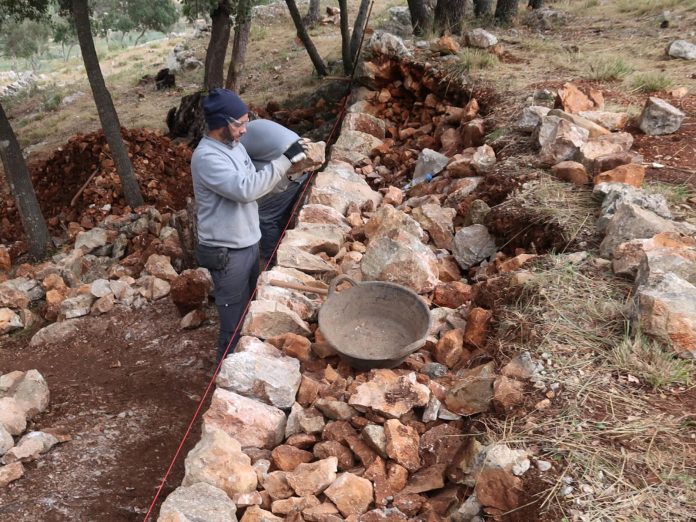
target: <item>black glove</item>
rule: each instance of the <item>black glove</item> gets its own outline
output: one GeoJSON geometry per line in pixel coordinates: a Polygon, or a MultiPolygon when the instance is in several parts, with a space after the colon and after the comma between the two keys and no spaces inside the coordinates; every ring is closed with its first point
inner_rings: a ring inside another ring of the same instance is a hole
{"type": "Polygon", "coordinates": [[[306,158],[306,153],[308,148],[305,142],[301,139],[292,144],[283,154],[289,159],[292,164],[296,163],[306,158]]]}

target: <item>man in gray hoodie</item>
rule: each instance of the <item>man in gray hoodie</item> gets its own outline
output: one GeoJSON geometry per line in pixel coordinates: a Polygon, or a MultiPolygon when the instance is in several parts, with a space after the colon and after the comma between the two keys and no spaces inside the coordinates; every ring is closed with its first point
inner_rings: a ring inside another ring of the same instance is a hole
{"type": "Polygon", "coordinates": [[[239,332],[231,339],[255,286],[259,273],[258,265],[260,233],[257,200],[269,192],[283,179],[291,165],[305,157],[303,145],[298,139],[262,169],[257,171],[244,147],[239,141],[244,134],[249,120],[248,109],[236,93],[225,89],[213,89],[202,102],[208,131],[194,151],[191,162],[193,185],[197,208],[198,245],[196,251],[196,258],[199,265],[209,269],[214,283],[215,302],[219,312],[220,328],[218,343],[218,361],[228,349],[233,350],[239,337],[239,332]]]}

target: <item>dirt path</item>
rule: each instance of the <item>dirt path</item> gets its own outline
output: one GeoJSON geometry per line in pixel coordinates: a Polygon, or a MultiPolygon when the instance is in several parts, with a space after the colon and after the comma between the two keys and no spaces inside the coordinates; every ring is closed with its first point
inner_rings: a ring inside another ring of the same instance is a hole
{"type": "MultiPolygon", "coordinates": [[[[216,326],[212,325],[193,331],[179,332],[177,312],[170,300],[166,299],[152,307],[135,311],[119,311],[106,317],[86,319],[80,332],[66,343],[36,348],[28,347],[28,339],[9,342],[0,347],[0,369],[2,373],[14,370],[38,369],[48,382],[52,394],[49,409],[35,419],[30,429],[62,427],[73,437],[72,441],[56,447],[37,461],[26,465],[26,476],[0,491],[0,520],[27,521],[126,521],[141,520],[188,424],[213,369],[212,357],[216,326]]],[[[170,484],[177,485],[183,477],[183,457],[171,477],[170,484]]],[[[199,437],[195,436],[184,452],[184,456],[199,437]]],[[[174,487],[167,487],[164,497],[174,487]]]]}

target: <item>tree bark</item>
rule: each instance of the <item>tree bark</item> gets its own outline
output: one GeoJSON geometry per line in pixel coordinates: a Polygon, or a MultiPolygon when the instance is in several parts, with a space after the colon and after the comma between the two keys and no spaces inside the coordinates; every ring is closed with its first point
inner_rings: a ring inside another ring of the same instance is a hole
{"type": "Polygon", "coordinates": [[[438,0],[434,12],[434,29],[437,34],[443,34],[447,32],[454,34],[461,34],[463,23],[466,13],[466,0],[438,0]]]}
{"type": "Polygon", "coordinates": [[[514,19],[517,13],[518,7],[518,0],[497,0],[495,15],[496,22],[499,24],[510,24],[514,19]]]}
{"type": "Polygon", "coordinates": [[[305,27],[310,28],[314,27],[318,22],[320,18],[320,0],[310,0],[307,14],[303,20],[305,27]]]}
{"type": "Polygon", "coordinates": [[[543,0],[529,0],[528,5],[529,8],[536,9],[543,7],[543,0]]]}
{"type": "Polygon", "coordinates": [[[40,258],[45,254],[50,238],[47,226],[39,205],[17,138],[0,103],[0,156],[10,190],[16,203],[24,231],[26,235],[30,256],[36,259],[40,258]]]}
{"type": "Polygon", "coordinates": [[[313,43],[302,22],[302,19],[296,4],[295,0],[285,0],[296,29],[298,36],[304,45],[311,60],[317,72],[321,76],[327,76],[328,72],[324,64],[322,59],[313,43]]]}
{"type": "Polygon", "coordinates": [[[239,93],[242,87],[241,76],[245,63],[246,54],[252,21],[251,14],[251,0],[240,0],[237,9],[234,32],[232,54],[228,69],[225,87],[239,93]]]}
{"type": "Polygon", "coordinates": [[[79,43],[87,75],[102,127],[104,133],[121,182],[123,192],[127,202],[134,209],[143,204],[143,199],[122,137],[119,119],[110,94],[104,81],[94,43],[91,30],[87,0],[72,0],[73,15],[79,43]]]}
{"type": "Polygon", "coordinates": [[[430,22],[430,17],[424,0],[408,0],[408,5],[414,34],[419,36],[425,34],[429,30],[430,22]]]}
{"type": "Polygon", "coordinates": [[[223,87],[224,77],[224,62],[230,37],[231,25],[230,17],[231,11],[228,0],[219,0],[218,6],[211,14],[212,23],[211,34],[206,54],[204,77],[204,89],[211,89],[223,87]]]}
{"type": "Polygon", "coordinates": [[[474,13],[476,17],[484,17],[490,15],[492,11],[492,0],[473,0],[474,6],[474,13]]]}
{"type": "Polygon", "coordinates": [[[365,25],[369,11],[371,0],[362,0],[355,20],[350,42],[350,51],[353,63],[354,65],[359,60],[359,48],[365,27],[365,25]]]}
{"type": "Polygon", "coordinates": [[[348,15],[349,17],[347,0],[338,0],[340,12],[340,26],[342,46],[342,57],[344,74],[349,75],[352,73],[353,68],[350,41],[350,33],[348,15]]]}

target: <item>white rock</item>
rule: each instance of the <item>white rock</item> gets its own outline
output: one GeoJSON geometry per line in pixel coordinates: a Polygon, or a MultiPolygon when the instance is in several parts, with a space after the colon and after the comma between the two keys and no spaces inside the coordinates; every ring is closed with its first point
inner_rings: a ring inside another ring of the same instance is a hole
{"type": "Polygon", "coordinates": [[[491,47],[497,44],[498,40],[496,36],[485,30],[481,28],[477,28],[466,33],[466,40],[468,45],[472,47],[482,48],[486,48],[491,47]]]}
{"type": "Polygon", "coordinates": [[[688,60],[696,60],[696,44],[691,43],[685,40],[675,40],[668,45],[667,50],[668,55],[674,58],[678,58],[688,60]]]}
{"type": "Polygon", "coordinates": [[[200,482],[189,486],[180,486],[166,498],[161,507],[158,522],[237,522],[235,504],[223,490],[206,483],[200,482]]]}
{"type": "Polygon", "coordinates": [[[19,315],[10,308],[0,308],[0,335],[9,333],[16,330],[21,329],[25,326],[24,325],[19,315]]]}
{"type": "Polygon", "coordinates": [[[685,117],[683,112],[662,99],[655,97],[650,97],[646,102],[638,122],[640,128],[645,134],[652,135],[662,135],[674,133],[679,129],[685,117]]]}
{"type": "Polygon", "coordinates": [[[477,225],[462,228],[455,234],[452,252],[457,262],[462,269],[466,270],[488,258],[497,252],[495,241],[484,225],[477,225]]]}
{"type": "Polygon", "coordinates": [[[88,231],[78,233],[75,242],[74,249],[80,249],[85,253],[90,253],[100,247],[106,245],[107,241],[107,231],[99,226],[88,231]]]}

